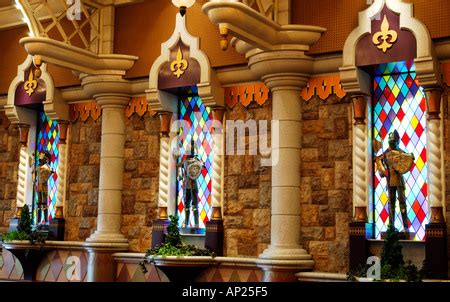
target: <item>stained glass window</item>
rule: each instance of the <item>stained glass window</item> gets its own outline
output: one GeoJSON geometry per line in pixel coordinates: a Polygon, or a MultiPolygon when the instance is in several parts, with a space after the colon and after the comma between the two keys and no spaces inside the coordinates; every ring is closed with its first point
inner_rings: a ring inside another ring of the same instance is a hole
{"type": "MultiPolygon", "coordinates": [[[[35,157],[36,171],[39,163],[39,153],[47,151],[51,154],[50,162],[50,166],[53,171],[57,171],[59,154],[58,148],[59,138],[59,130],[57,122],[51,119],[43,112],[39,112],[38,117],[37,139],[35,157]]],[[[58,177],[56,172],[51,175],[51,176],[48,182],[48,201],[47,199],[49,220],[55,216],[57,193],[58,177]]],[[[37,192],[37,181],[35,184],[35,194],[33,208],[34,223],[37,223],[37,203],[38,199],[37,192]]]]}
{"type": "MultiPolygon", "coordinates": [[[[374,77],[373,116],[373,138],[384,143],[382,150],[388,150],[388,134],[396,129],[401,137],[399,147],[407,153],[413,153],[415,157],[414,163],[409,172],[403,175],[405,182],[405,191],[409,231],[415,235],[413,240],[425,240],[425,226],[428,222],[427,179],[426,134],[426,101],[423,89],[419,85],[413,61],[384,64],[377,66],[374,77]]],[[[381,239],[381,233],[386,231],[389,220],[389,209],[387,185],[386,178],[381,178],[377,171],[374,176],[374,211],[375,239],[381,239]]],[[[403,229],[399,206],[397,200],[396,207],[395,227],[399,230],[403,229]]],[[[378,155],[384,152],[379,150],[378,155]]]]}
{"type": "MultiPolygon", "coordinates": [[[[179,104],[179,119],[187,122],[190,125],[188,133],[182,133],[182,138],[181,154],[179,158],[178,163],[182,162],[188,155],[186,150],[190,150],[191,138],[193,138],[195,143],[195,151],[199,158],[203,163],[205,167],[197,180],[198,190],[198,202],[199,224],[199,229],[204,231],[206,222],[209,220],[211,213],[212,165],[212,135],[208,126],[212,118],[212,114],[210,108],[204,105],[197,93],[197,88],[193,87],[186,96],[181,97],[179,104]]],[[[179,226],[181,227],[185,222],[183,181],[178,179],[177,186],[177,214],[179,218],[179,226]]],[[[191,210],[190,221],[185,224],[186,227],[192,227],[195,225],[193,213],[191,210]]]]}

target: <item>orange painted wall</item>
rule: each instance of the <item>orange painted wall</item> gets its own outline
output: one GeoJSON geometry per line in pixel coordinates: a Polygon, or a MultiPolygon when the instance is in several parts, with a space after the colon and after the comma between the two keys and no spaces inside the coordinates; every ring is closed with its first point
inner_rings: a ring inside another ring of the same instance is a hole
{"type": "MultiPolygon", "coordinates": [[[[114,51],[117,53],[135,55],[140,58],[135,64],[128,74],[128,77],[140,77],[147,76],[153,63],[160,54],[160,44],[169,39],[173,31],[175,24],[175,17],[177,10],[169,0],[147,1],[133,5],[116,8],[115,36],[114,51]]],[[[246,62],[243,56],[239,55],[231,46],[227,51],[222,51],[219,46],[219,32],[218,27],[212,24],[207,17],[201,10],[202,6],[207,0],[197,0],[195,5],[188,10],[187,15],[187,26],[188,30],[192,35],[200,37],[200,48],[205,51],[209,58],[213,67],[241,64],[246,62]]]]}
{"type": "MultiPolygon", "coordinates": [[[[341,0],[337,1],[323,0],[308,1],[302,0],[292,0],[292,23],[320,26],[327,28],[327,32],[322,37],[317,44],[311,48],[311,54],[315,54],[342,51],[343,46],[347,37],[354,28],[358,26],[358,12],[363,10],[368,7],[367,0],[341,0]]],[[[423,22],[427,27],[433,38],[450,37],[450,23],[449,19],[450,11],[450,0],[406,0],[405,2],[413,3],[415,17],[423,22]]]]}
{"type": "MultiPolygon", "coordinates": [[[[23,26],[16,28],[0,31],[0,88],[0,95],[7,93],[11,82],[17,74],[17,67],[26,59],[27,55],[23,47],[19,44],[19,40],[28,35],[28,29],[23,26]]],[[[80,84],[78,78],[74,76],[70,70],[60,67],[52,65],[48,65],[48,71],[52,76],[57,87],[80,84]]]]}

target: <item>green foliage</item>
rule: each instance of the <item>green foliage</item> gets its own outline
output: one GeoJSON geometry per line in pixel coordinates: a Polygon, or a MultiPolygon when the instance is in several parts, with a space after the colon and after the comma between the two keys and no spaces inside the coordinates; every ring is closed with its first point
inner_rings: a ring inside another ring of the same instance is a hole
{"type": "Polygon", "coordinates": [[[418,268],[409,261],[405,265],[402,252],[402,247],[399,242],[400,238],[400,234],[393,225],[389,225],[387,232],[387,236],[383,248],[381,258],[381,279],[395,281],[405,280],[408,282],[420,282],[425,275],[426,267],[425,262],[420,272],[418,268]]]}
{"type": "Polygon", "coordinates": [[[176,217],[172,215],[169,216],[170,222],[167,229],[168,232],[166,236],[165,235],[164,243],[173,247],[177,247],[182,245],[181,238],[179,231],[178,224],[178,217],[176,217]]]}
{"type": "MultiPolygon", "coordinates": [[[[420,282],[428,273],[428,272],[425,260],[420,271],[418,268],[409,261],[405,265],[402,252],[402,247],[399,242],[400,238],[400,234],[393,225],[389,225],[381,255],[381,280],[378,281],[395,281],[420,282]]],[[[356,270],[352,270],[347,273],[347,280],[352,281],[356,281],[356,277],[366,277],[367,271],[370,265],[361,265],[356,270]]]]}
{"type": "Polygon", "coordinates": [[[145,263],[149,263],[153,261],[153,256],[208,256],[215,257],[215,253],[212,252],[207,249],[202,249],[197,247],[193,245],[186,245],[182,243],[181,237],[179,232],[178,223],[178,218],[170,214],[170,223],[167,229],[168,233],[166,235],[164,239],[164,243],[152,249],[147,250],[145,260],[142,262],[140,264],[144,273],[148,272],[145,266],[145,263]]]}
{"type": "Polygon", "coordinates": [[[2,241],[6,242],[16,240],[29,240],[32,244],[37,243],[44,244],[46,239],[46,235],[44,233],[36,231],[37,230],[32,230],[31,221],[31,216],[30,211],[28,205],[24,205],[19,221],[18,225],[17,230],[8,233],[2,236],[2,241]]]}
{"type": "Polygon", "coordinates": [[[389,224],[387,231],[387,236],[382,250],[381,257],[381,267],[387,266],[391,270],[396,270],[403,266],[404,264],[403,256],[402,251],[402,247],[399,242],[400,237],[400,233],[397,231],[393,225],[389,224]]]}
{"type": "Polygon", "coordinates": [[[146,256],[153,256],[157,255],[166,256],[215,256],[213,253],[206,249],[201,249],[193,245],[186,245],[182,243],[181,238],[179,231],[178,224],[178,218],[170,214],[170,223],[167,228],[168,232],[164,239],[164,243],[154,248],[147,251],[146,256]]]}
{"type": "Polygon", "coordinates": [[[25,233],[26,232],[15,230],[17,231],[9,232],[3,236],[3,241],[8,242],[6,241],[21,240],[28,240],[29,238],[29,234],[25,233]]]}
{"type": "Polygon", "coordinates": [[[19,232],[23,232],[27,234],[31,234],[32,230],[31,229],[31,218],[30,211],[28,205],[25,204],[23,208],[22,207],[22,211],[18,225],[18,228],[17,228],[19,232]]]}

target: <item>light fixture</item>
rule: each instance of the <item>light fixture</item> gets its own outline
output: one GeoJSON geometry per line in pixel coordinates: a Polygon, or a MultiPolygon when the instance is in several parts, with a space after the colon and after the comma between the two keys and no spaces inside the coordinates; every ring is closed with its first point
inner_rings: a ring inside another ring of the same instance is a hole
{"type": "Polygon", "coordinates": [[[191,7],[195,2],[195,0],[172,0],[172,2],[175,6],[179,8],[179,13],[180,11],[181,16],[183,16],[186,14],[187,8],[191,7]]]}

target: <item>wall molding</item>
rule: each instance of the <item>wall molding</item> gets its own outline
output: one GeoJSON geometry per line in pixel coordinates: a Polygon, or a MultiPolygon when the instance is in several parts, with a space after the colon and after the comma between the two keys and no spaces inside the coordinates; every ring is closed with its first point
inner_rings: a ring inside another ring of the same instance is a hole
{"type": "MultiPolygon", "coordinates": [[[[88,100],[88,101],[76,103],[69,104],[70,117],[70,121],[73,123],[78,121],[85,122],[91,117],[95,122],[99,119],[102,114],[102,110],[95,100],[88,100]]],[[[131,98],[131,99],[128,105],[125,109],[125,116],[129,119],[134,113],[141,117],[145,115],[148,112],[151,116],[155,116],[156,112],[151,109],[145,96],[139,96],[131,98]]]]}
{"type": "Polygon", "coordinates": [[[331,95],[335,94],[337,97],[341,98],[345,97],[347,93],[345,92],[341,83],[341,78],[337,75],[332,76],[326,76],[314,77],[310,78],[308,82],[306,87],[301,91],[301,96],[303,100],[308,101],[315,95],[319,96],[323,100],[327,99],[331,95]]]}
{"type": "Polygon", "coordinates": [[[141,96],[139,97],[134,97],[130,100],[129,104],[125,109],[125,114],[127,118],[129,118],[134,114],[136,114],[141,117],[145,115],[148,111],[152,117],[156,114],[150,107],[146,98],[146,96],[141,96]]]}
{"type": "Polygon", "coordinates": [[[95,101],[91,100],[92,101],[88,101],[80,103],[70,104],[69,106],[70,116],[70,120],[72,123],[77,121],[79,120],[83,122],[86,122],[91,116],[94,121],[97,121],[98,119],[101,115],[101,109],[100,107],[95,101]]]}
{"type": "MultiPolygon", "coordinates": [[[[234,108],[239,103],[245,107],[247,107],[254,101],[261,106],[265,104],[269,98],[269,90],[264,83],[251,83],[247,84],[225,87],[225,102],[229,108],[234,108]]],[[[338,75],[332,75],[328,76],[322,76],[310,78],[305,88],[300,93],[303,100],[308,101],[314,96],[318,96],[320,99],[325,100],[331,95],[335,95],[341,99],[347,95],[342,86],[341,80],[338,75]]]]}

